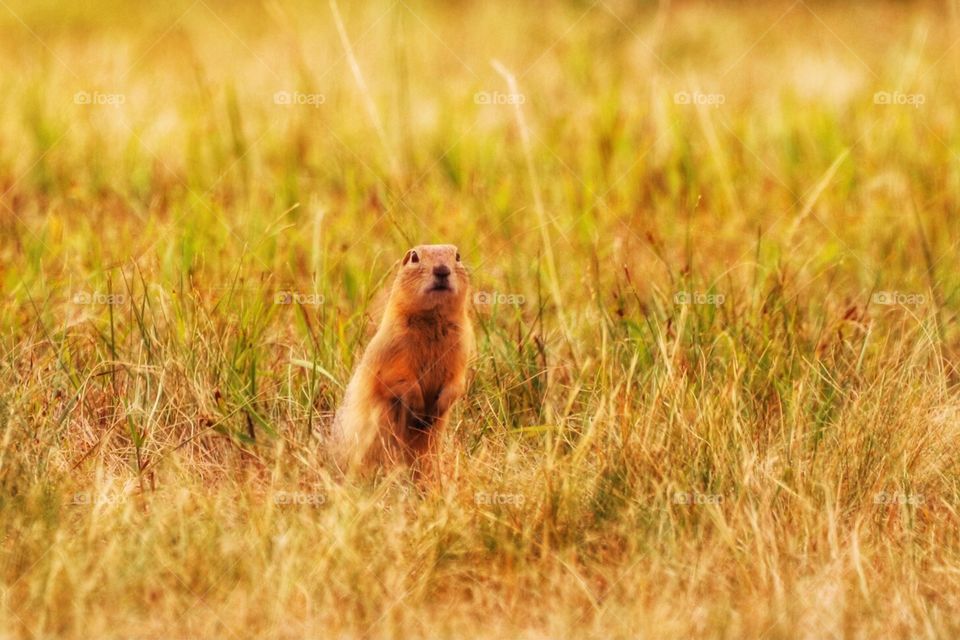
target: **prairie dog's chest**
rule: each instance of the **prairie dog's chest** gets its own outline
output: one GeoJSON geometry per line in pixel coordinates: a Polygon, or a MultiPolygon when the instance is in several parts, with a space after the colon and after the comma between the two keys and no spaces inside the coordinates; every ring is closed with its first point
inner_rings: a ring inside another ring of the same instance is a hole
{"type": "Polygon", "coordinates": [[[462,334],[460,328],[455,324],[440,318],[412,318],[409,322],[404,348],[406,355],[416,374],[425,393],[438,392],[447,382],[456,368],[460,366],[462,334]]]}

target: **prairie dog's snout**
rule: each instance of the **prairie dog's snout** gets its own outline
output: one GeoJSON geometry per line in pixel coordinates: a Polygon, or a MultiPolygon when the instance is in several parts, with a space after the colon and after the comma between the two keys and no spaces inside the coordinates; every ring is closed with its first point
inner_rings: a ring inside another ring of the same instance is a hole
{"type": "Polygon", "coordinates": [[[432,271],[434,278],[434,283],[432,288],[435,290],[447,290],[450,288],[449,283],[449,277],[451,273],[450,269],[445,265],[441,264],[433,267],[432,271]]]}

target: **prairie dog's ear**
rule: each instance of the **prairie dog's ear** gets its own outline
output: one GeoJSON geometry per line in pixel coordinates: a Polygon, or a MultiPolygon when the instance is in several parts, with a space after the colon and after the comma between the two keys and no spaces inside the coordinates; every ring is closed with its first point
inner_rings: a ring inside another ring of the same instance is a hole
{"type": "Polygon", "coordinates": [[[419,256],[415,250],[411,249],[405,255],[402,262],[402,266],[406,266],[408,262],[419,263],[420,259],[419,256]]]}

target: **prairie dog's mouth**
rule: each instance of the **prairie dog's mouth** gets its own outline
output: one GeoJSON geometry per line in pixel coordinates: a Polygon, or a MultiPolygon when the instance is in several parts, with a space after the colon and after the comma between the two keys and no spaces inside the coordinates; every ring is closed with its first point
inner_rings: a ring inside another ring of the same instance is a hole
{"type": "Polygon", "coordinates": [[[446,292],[453,291],[448,282],[440,281],[435,283],[427,289],[427,293],[434,292],[446,292]]]}

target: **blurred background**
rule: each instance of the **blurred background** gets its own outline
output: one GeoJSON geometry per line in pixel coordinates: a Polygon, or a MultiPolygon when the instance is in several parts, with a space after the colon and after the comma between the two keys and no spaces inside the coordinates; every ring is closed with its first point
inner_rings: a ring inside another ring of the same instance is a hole
{"type": "MultiPolygon", "coordinates": [[[[295,281],[318,272],[311,260],[325,260],[324,271],[342,277],[341,265],[357,267],[414,242],[448,239],[465,245],[476,266],[504,242],[526,250],[502,253],[482,270],[503,277],[536,253],[542,233],[509,88],[490,62],[497,59],[516,76],[541,198],[558,249],[582,250],[643,273],[660,263],[650,241],[672,251],[726,258],[731,268],[761,233],[825,261],[851,257],[848,276],[869,289],[885,264],[910,278],[915,264],[902,243],[922,216],[927,240],[940,257],[956,235],[949,216],[957,189],[956,82],[958,21],[955,3],[697,3],[693,2],[439,3],[404,1],[343,4],[340,34],[329,3],[221,3],[205,0],[144,7],[118,3],[7,2],[0,9],[4,69],[0,89],[0,179],[5,260],[43,253],[45,279],[78,277],[150,252],[159,268],[209,270],[217,254],[253,256],[277,278],[295,281]],[[311,255],[317,211],[322,211],[322,255],[311,255]],[[206,262],[192,254],[202,243],[206,262]],[[709,246],[685,240],[709,237],[709,246]]],[[[39,261],[28,261],[7,277],[28,283],[38,276],[39,261]]],[[[563,276],[576,279],[589,266],[581,260],[556,265],[563,276]]]]}
{"type": "Polygon", "coordinates": [[[956,397],[960,296],[960,2],[455,1],[71,2],[0,0],[0,638],[15,637],[638,637],[958,637],[960,402],[956,397]],[[371,487],[339,482],[326,463],[322,437],[376,316],[376,297],[407,247],[428,242],[455,243],[472,271],[478,346],[470,387],[441,450],[450,472],[440,490],[423,496],[398,474],[371,487]]]}

